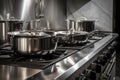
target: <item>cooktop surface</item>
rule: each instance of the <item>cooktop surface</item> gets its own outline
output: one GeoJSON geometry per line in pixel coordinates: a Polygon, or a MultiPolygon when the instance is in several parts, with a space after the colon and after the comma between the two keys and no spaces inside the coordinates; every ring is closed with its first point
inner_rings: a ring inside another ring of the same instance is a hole
{"type": "Polygon", "coordinates": [[[88,40],[89,41],[79,43],[69,44],[63,43],[65,44],[58,44],[57,50],[56,51],[51,53],[52,52],[46,51],[41,51],[36,54],[35,52],[36,55],[21,55],[14,52],[10,46],[10,45],[7,44],[1,47],[0,48],[0,64],[11,65],[16,66],[20,66],[24,67],[33,68],[44,69],[56,63],[61,60],[62,60],[75,53],[91,45],[92,45],[106,36],[107,35],[99,32],[97,32],[93,34],[92,35],[88,40]]]}

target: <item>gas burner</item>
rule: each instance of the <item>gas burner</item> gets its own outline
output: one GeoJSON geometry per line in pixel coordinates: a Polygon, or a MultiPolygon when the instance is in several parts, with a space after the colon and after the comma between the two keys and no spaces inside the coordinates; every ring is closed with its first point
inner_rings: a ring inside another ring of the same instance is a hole
{"type": "Polygon", "coordinates": [[[56,50],[55,52],[51,53],[47,52],[42,52],[47,54],[45,55],[39,55],[41,54],[35,55],[24,55],[15,53],[11,51],[11,52],[6,49],[8,51],[1,50],[0,53],[0,63],[8,65],[12,65],[10,64],[17,66],[15,65],[19,66],[33,68],[40,68],[40,69],[44,68],[44,66],[48,65],[52,62],[56,61],[57,62],[56,60],[60,58],[62,56],[63,58],[65,50],[56,50]],[[30,66],[33,65],[35,66],[30,66]]]}
{"type": "Polygon", "coordinates": [[[32,55],[26,54],[22,54],[16,53],[11,50],[7,49],[1,49],[0,52],[0,56],[5,55],[9,55],[11,57],[19,57],[32,58],[42,58],[46,60],[53,59],[57,57],[58,59],[59,55],[61,55],[66,51],[64,50],[65,51],[61,50],[63,51],[57,50],[55,52],[51,53],[48,51],[41,51],[36,53],[30,54],[32,55]]]}

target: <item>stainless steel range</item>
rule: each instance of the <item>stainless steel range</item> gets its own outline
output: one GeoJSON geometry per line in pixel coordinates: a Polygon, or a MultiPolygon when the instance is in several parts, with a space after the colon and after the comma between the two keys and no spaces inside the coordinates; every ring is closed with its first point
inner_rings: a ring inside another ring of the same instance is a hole
{"type": "Polygon", "coordinates": [[[25,80],[23,79],[32,80],[109,80],[113,80],[114,76],[110,75],[112,71],[115,64],[115,55],[116,41],[115,41],[118,35],[114,33],[100,31],[97,31],[93,32],[91,37],[89,38],[87,42],[84,42],[72,44],[63,43],[65,44],[58,44],[58,46],[55,52],[51,53],[42,51],[38,52],[37,55],[19,55],[13,51],[12,50],[10,46],[8,45],[1,46],[0,53],[0,65],[1,63],[0,70],[0,78],[6,80],[25,80]],[[3,72],[7,69],[7,73],[3,72]],[[13,70],[14,68],[14,74],[12,70],[13,70]],[[15,76],[15,72],[16,74],[18,76],[15,76]],[[2,75],[8,75],[6,76],[2,77],[4,76],[2,75]],[[24,66],[25,70],[23,68],[24,66]]]}

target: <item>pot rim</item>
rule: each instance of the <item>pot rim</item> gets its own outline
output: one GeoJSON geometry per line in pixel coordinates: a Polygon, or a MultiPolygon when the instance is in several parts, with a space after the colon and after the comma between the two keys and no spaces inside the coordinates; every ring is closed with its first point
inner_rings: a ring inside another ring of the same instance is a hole
{"type": "Polygon", "coordinates": [[[22,31],[15,31],[13,32],[8,32],[8,35],[16,37],[16,36],[19,37],[30,37],[28,38],[32,37],[30,38],[39,37],[50,37],[52,36],[43,32],[34,32],[22,31]],[[33,35],[33,33],[34,33],[34,34],[33,35]]]}

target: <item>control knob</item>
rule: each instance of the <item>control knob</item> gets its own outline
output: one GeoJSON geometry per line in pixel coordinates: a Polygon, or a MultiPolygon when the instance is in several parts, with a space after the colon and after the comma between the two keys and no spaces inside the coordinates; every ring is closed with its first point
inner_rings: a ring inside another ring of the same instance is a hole
{"type": "Polygon", "coordinates": [[[110,50],[107,50],[102,53],[107,57],[105,58],[110,59],[112,56],[112,54],[110,50]]]}
{"type": "Polygon", "coordinates": [[[109,48],[108,46],[108,50],[109,50],[112,55],[115,49],[115,47],[114,46],[110,46],[109,48]]]}
{"type": "Polygon", "coordinates": [[[81,74],[80,77],[75,79],[76,80],[91,80],[83,75],[85,74],[81,74]]]}
{"type": "Polygon", "coordinates": [[[106,64],[108,59],[107,58],[105,55],[100,55],[98,58],[97,62],[96,60],[95,62],[102,65],[103,66],[106,64]]]}
{"type": "Polygon", "coordinates": [[[101,65],[96,63],[92,63],[90,66],[90,69],[96,72],[97,73],[101,73],[101,65]]]}
{"type": "Polygon", "coordinates": [[[86,69],[83,73],[86,78],[92,80],[96,80],[96,72],[92,70],[86,69]]]}

